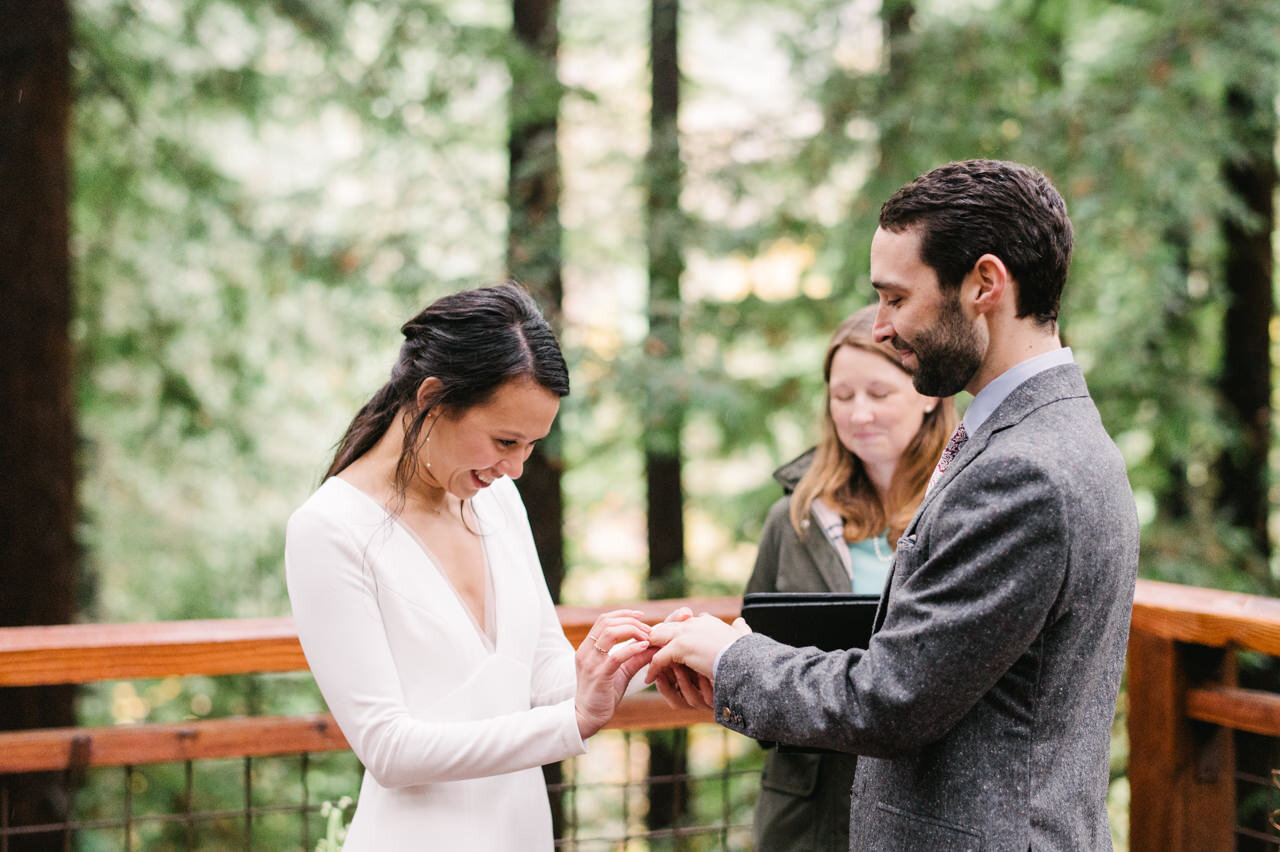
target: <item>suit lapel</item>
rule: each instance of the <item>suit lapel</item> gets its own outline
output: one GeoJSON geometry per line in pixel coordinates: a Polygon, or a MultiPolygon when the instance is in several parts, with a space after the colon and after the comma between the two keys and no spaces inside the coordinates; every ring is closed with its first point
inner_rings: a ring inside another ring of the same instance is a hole
{"type": "Polygon", "coordinates": [[[873,620],[872,634],[879,631],[885,619],[888,601],[895,576],[895,569],[897,560],[895,555],[894,561],[891,565],[880,600],[877,606],[877,610],[873,620]]]}
{"type": "Polygon", "coordinates": [[[1053,367],[1031,377],[1012,390],[960,449],[946,471],[941,474],[920,505],[906,531],[907,536],[914,534],[917,524],[930,505],[947,485],[984,450],[995,433],[1016,424],[1037,408],[1067,398],[1089,396],[1079,365],[1072,363],[1053,367]]]}
{"type": "MultiPolygon", "coordinates": [[[[904,537],[914,539],[920,522],[937,497],[958,474],[983,452],[994,434],[1019,422],[1036,409],[1059,400],[1076,397],[1088,397],[1088,391],[1080,367],[1074,363],[1053,367],[1029,378],[1011,392],[963,445],[949,466],[929,490],[904,533],[904,537]]],[[[898,562],[895,556],[875,618],[872,633],[878,631],[884,622],[898,562]]]]}

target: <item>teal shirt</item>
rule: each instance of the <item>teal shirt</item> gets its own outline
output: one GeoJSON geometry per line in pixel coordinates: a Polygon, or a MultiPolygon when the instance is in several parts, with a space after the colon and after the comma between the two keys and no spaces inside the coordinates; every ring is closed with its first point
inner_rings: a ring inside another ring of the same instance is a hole
{"type": "Polygon", "coordinates": [[[883,591],[892,559],[892,549],[886,536],[879,536],[848,544],[852,568],[852,592],[859,594],[879,594],[883,591]]]}

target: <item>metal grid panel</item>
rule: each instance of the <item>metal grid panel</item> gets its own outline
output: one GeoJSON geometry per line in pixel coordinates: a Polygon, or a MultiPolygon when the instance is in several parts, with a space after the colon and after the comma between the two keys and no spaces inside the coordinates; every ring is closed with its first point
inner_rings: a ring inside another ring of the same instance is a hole
{"type": "MultiPolygon", "coordinates": [[[[361,768],[350,751],[319,754],[207,760],[137,766],[92,768],[75,774],[64,773],[57,788],[66,804],[67,820],[20,826],[10,824],[10,793],[32,777],[17,775],[0,777],[0,852],[34,843],[39,849],[114,850],[156,849],[195,850],[315,848],[326,832],[334,802],[358,792],[361,768]]],[[[689,772],[655,778],[646,774],[648,744],[643,736],[625,731],[604,731],[592,739],[590,753],[564,762],[564,782],[548,786],[548,794],[560,797],[567,821],[555,847],[580,852],[595,850],[738,850],[751,847],[750,817],[758,788],[761,757],[755,744],[712,724],[689,728],[689,772]],[[689,811],[677,814],[674,827],[650,831],[645,824],[648,785],[667,785],[688,791],[689,811]]],[[[349,820],[353,808],[347,808],[341,819],[349,820]]]]}

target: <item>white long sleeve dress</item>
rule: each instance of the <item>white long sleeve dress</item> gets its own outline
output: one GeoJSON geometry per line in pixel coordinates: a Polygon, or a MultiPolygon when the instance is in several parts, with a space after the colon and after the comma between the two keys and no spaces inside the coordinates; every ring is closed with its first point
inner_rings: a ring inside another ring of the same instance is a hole
{"type": "Polygon", "coordinates": [[[418,537],[391,517],[377,501],[344,480],[332,476],[288,520],[285,572],[298,634],[310,668],[333,715],[366,770],[345,850],[550,850],[553,846],[551,817],[540,765],[586,752],[574,712],[575,675],[572,649],[562,631],[541,573],[525,510],[512,480],[503,477],[473,497],[489,578],[486,613],[493,613],[489,632],[479,625],[418,537]]]}

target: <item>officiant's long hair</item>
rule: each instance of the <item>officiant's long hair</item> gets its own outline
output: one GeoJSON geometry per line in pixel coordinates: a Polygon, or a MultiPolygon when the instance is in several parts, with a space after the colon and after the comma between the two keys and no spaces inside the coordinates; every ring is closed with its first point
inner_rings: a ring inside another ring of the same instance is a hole
{"type": "Polygon", "coordinates": [[[896,465],[886,504],[882,502],[860,459],[840,442],[831,412],[830,380],[833,360],[839,348],[848,346],[879,355],[907,374],[890,343],[877,343],[872,335],[877,306],[871,305],[850,315],[836,329],[826,351],[823,367],[825,389],[821,423],[821,434],[812,463],[795,487],[790,504],[790,520],[797,534],[801,534],[814,500],[820,498],[840,515],[844,522],[844,539],[851,542],[864,540],[888,530],[889,540],[894,546],[922,500],[930,478],[945,445],[958,423],[953,398],[942,398],[931,412],[925,414],[921,426],[896,465]]]}

